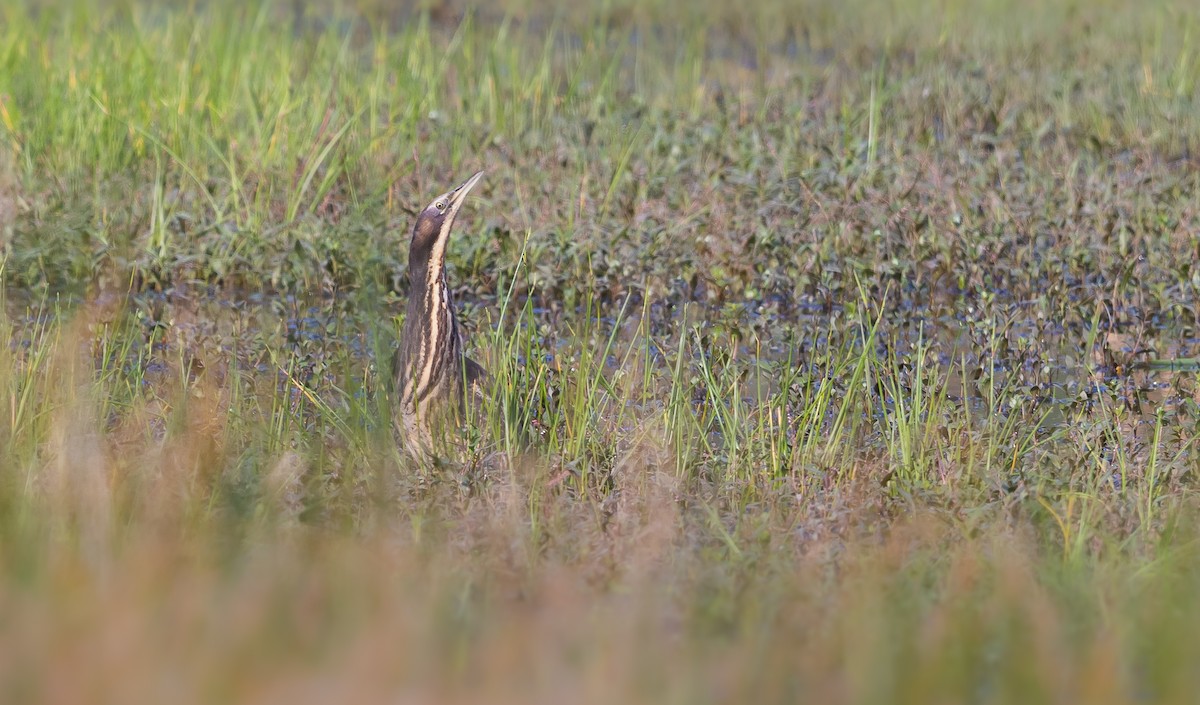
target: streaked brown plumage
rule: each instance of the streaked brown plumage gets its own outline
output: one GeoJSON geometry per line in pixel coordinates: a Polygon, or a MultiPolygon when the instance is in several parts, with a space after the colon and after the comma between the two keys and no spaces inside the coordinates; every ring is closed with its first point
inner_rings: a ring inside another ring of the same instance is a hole
{"type": "Polygon", "coordinates": [[[481,366],[464,356],[462,336],[447,283],[444,265],[446,245],[457,214],[468,193],[482,177],[482,170],[455,189],[436,198],[417,216],[410,245],[409,266],[410,294],[393,370],[398,403],[395,420],[403,448],[417,460],[427,460],[434,454],[436,438],[461,415],[467,389],[486,374],[481,366]]]}

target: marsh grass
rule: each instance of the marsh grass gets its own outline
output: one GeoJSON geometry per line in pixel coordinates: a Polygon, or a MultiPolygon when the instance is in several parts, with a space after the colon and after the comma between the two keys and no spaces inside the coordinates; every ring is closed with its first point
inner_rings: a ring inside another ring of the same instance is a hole
{"type": "Polygon", "coordinates": [[[394,9],[372,3],[301,10],[272,4],[181,7],[75,2],[0,6],[0,234],[4,244],[0,368],[0,693],[11,701],[918,702],[1190,702],[1195,692],[1195,481],[1200,401],[1194,370],[1170,360],[1197,356],[1195,37],[1197,13],[1184,3],[895,2],[763,3],[605,3],[563,10],[532,3],[394,9]],[[462,173],[489,170],[450,246],[450,274],[473,354],[493,373],[450,464],[430,473],[408,466],[392,439],[388,365],[406,289],[403,255],[411,211],[462,173]]]}

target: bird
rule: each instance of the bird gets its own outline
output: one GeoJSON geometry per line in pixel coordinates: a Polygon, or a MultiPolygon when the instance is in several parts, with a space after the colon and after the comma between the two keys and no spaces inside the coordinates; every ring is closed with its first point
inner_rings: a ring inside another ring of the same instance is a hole
{"type": "Polygon", "coordinates": [[[404,450],[420,464],[436,459],[435,440],[461,418],[465,408],[467,392],[478,388],[487,375],[483,367],[465,356],[463,338],[446,278],[445,263],[446,247],[457,216],[469,192],[480,181],[484,172],[480,170],[456,188],[437,197],[417,215],[412,231],[408,259],[409,296],[398,345],[393,361],[393,379],[398,401],[394,422],[404,450]]]}

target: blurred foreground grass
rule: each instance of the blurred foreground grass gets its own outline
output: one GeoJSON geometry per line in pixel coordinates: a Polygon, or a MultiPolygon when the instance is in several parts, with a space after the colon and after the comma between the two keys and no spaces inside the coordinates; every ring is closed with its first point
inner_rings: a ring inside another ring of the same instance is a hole
{"type": "Polygon", "coordinates": [[[1194,369],[1146,361],[1199,354],[1195,80],[1197,12],[1189,2],[854,2],[840,3],[591,3],[566,11],[535,2],[461,6],[86,3],[0,4],[0,202],[6,346],[0,353],[0,696],[12,702],[371,702],[1192,702],[1200,609],[1194,521],[1200,398],[1194,369]],[[450,247],[451,276],[474,349],[496,375],[489,402],[464,435],[461,464],[422,478],[402,463],[391,440],[386,358],[398,326],[409,212],[477,167],[489,172],[450,247]]]}

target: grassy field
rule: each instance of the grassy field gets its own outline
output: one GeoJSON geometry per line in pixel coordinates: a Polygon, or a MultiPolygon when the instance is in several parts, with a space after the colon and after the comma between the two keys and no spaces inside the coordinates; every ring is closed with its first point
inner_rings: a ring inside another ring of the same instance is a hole
{"type": "Polygon", "coordinates": [[[369,0],[343,5],[0,0],[0,229],[4,346],[0,360],[0,701],[19,702],[1193,703],[1200,684],[1200,549],[1195,488],[1200,470],[1200,155],[1200,11],[1189,1],[900,0],[700,2],[598,0],[567,11],[540,0],[405,7],[369,0]],[[402,461],[392,437],[387,363],[403,310],[408,232],[414,210],[481,167],[488,173],[465,206],[447,259],[470,350],[494,377],[453,466],[421,474],[402,461]]]}

